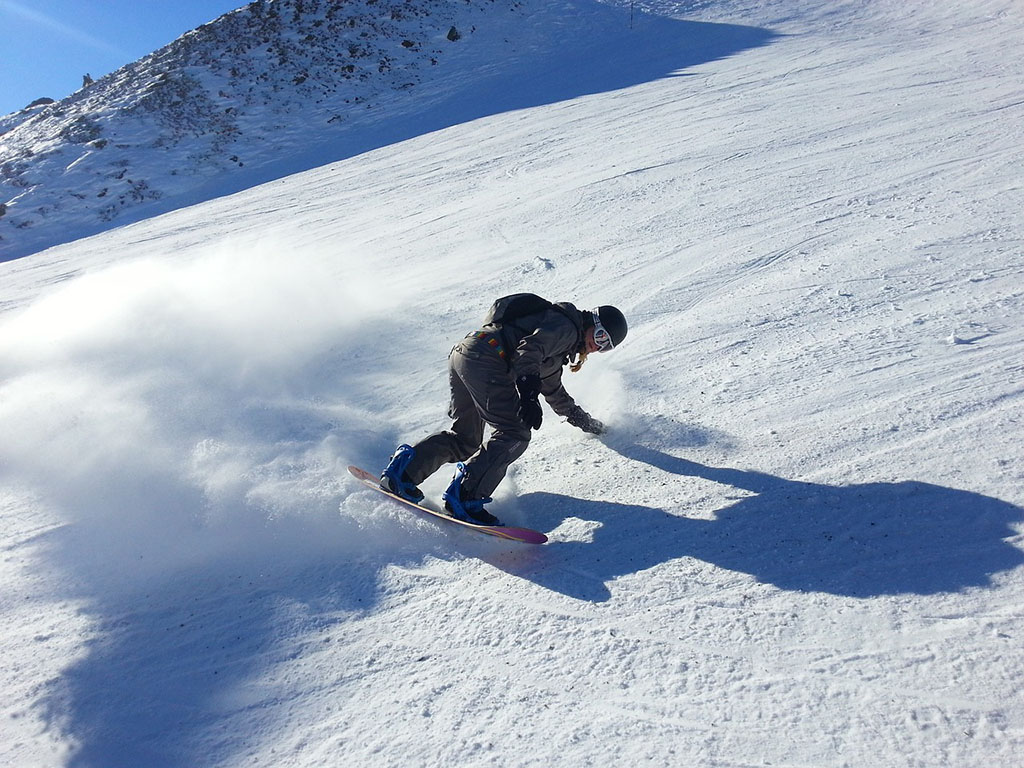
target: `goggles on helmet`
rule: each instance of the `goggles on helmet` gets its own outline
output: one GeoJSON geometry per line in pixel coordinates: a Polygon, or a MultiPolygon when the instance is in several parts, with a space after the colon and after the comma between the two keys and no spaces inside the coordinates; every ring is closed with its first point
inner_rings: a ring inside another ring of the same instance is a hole
{"type": "Polygon", "coordinates": [[[602,324],[597,310],[592,310],[591,312],[594,324],[593,338],[598,347],[598,352],[605,352],[614,348],[614,345],[610,333],[606,330],[602,324]]]}

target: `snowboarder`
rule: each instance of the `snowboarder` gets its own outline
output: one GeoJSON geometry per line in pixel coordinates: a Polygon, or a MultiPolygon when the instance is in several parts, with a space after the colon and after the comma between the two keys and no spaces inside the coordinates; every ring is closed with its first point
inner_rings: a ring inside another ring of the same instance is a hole
{"type": "Polygon", "coordinates": [[[591,353],[611,350],[624,340],[628,327],[622,312],[610,305],[583,312],[568,302],[553,304],[532,294],[517,294],[496,300],[481,330],[470,333],[450,351],[448,366],[451,391],[449,415],[453,420],[452,428],[433,434],[414,445],[400,444],[381,476],[381,487],[416,504],[424,498],[418,486],[445,463],[458,462],[454,478],[442,496],[447,512],[458,520],[483,525],[501,525],[484,507],[512,464],[526,450],[533,430],[541,428],[542,410],[538,398],[542,394],[554,412],[585,432],[601,434],[606,427],[577,404],[561,384],[564,365],[577,372],[591,353]],[[484,441],[484,425],[492,427],[490,437],[484,441]]]}

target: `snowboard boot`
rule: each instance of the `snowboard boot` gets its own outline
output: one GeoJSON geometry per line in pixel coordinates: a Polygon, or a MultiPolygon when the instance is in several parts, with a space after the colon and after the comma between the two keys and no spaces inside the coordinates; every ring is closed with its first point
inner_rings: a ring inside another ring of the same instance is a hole
{"type": "Polygon", "coordinates": [[[474,525],[501,526],[500,521],[484,509],[484,505],[491,502],[492,498],[468,499],[463,497],[463,483],[467,475],[466,465],[459,461],[455,474],[451,483],[442,495],[446,510],[454,518],[474,525]]]}
{"type": "Polygon", "coordinates": [[[405,472],[414,455],[413,449],[406,443],[397,448],[388,465],[382,473],[380,483],[382,489],[414,503],[420,503],[425,496],[416,485],[411,482],[405,472]]]}

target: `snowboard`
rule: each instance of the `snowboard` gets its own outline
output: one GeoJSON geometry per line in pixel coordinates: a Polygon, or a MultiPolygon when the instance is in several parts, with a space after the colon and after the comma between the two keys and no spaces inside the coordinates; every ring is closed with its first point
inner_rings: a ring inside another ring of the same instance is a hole
{"type": "Polygon", "coordinates": [[[354,466],[348,466],[349,471],[355,478],[368,487],[425,515],[487,535],[509,540],[533,544],[544,544],[547,540],[547,535],[531,529],[506,526],[486,526],[467,523],[417,503],[402,498],[380,487],[378,476],[354,466]]]}

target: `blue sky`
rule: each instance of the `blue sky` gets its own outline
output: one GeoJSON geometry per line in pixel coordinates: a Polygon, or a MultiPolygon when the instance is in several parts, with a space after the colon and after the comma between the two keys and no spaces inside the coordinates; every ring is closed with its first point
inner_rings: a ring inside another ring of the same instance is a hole
{"type": "Polygon", "coordinates": [[[40,97],[60,99],[81,88],[84,73],[98,78],[165,45],[184,33],[229,11],[247,4],[247,0],[0,0],[0,115],[18,110],[40,97]]]}

